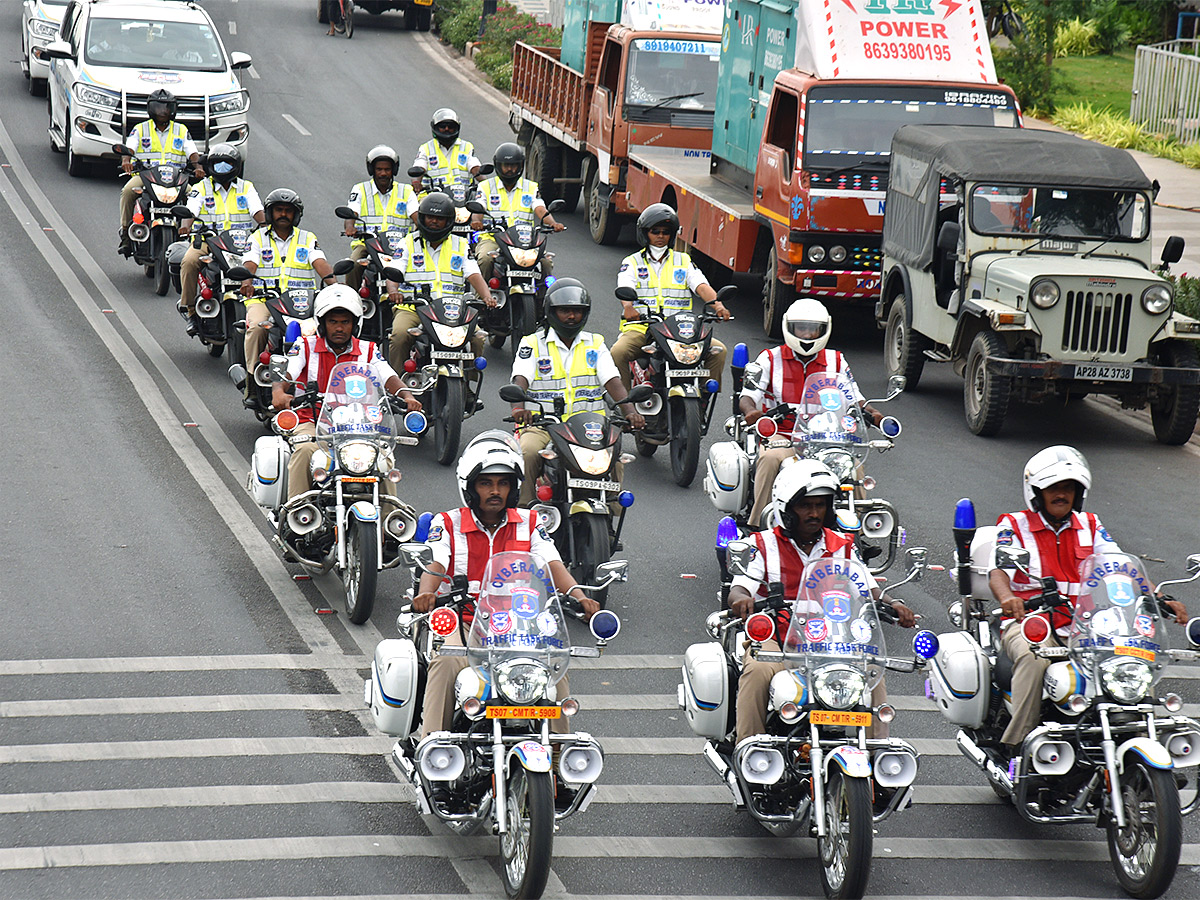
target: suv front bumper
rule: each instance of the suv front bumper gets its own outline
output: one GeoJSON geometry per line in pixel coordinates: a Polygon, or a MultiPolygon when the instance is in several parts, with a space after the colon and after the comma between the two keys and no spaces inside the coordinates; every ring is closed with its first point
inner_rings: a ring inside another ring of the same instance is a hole
{"type": "Polygon", "coordinates": [[[1051,381],[1072,381],[1112,390],[1126,384],[1176,384],[1191,385],[1200,384],[1200,369],[1156,366],[1145,363],[1104,363],[1066,362],[1055,360],[1036,361],[989,357],[987,359],[987,370],[992,373],[1022,379],[1037,379],[1051,381]],[[1098,378],[1077,374],[1077,367],[1097,365],[1118,369],[1129,370],[1131,378],[1098,378]]]}

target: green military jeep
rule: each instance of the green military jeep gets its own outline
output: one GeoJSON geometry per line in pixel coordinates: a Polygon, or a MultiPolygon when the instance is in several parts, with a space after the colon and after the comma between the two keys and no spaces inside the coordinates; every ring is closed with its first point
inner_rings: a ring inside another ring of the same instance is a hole
{"type": "MultiPolygon", "coordinates": [[[[884,329],[887,372],[906,376],[909,390],[917,385],[927,360],[951,362],[964,379],[964,404],[968,427],[979,436],[999,432],[1012,401],[1059,401],[1095,393],[1116,397],[1126,408],[1149,408],[1158,441],[1181,445],[1193,434],[1200,405],[1200,323],[1173,310],[1173,288],[1151,262],[1150,216],[1155,188],[1128,153],[1057,132],[965,126],[911,126],[901,127],[893,137],[883,236],[883,277],[875,318],[884,329]]],[[[1165,243],[1160,271],[1183,255],[1183,238],[1172,236],[1165,243]]]]}

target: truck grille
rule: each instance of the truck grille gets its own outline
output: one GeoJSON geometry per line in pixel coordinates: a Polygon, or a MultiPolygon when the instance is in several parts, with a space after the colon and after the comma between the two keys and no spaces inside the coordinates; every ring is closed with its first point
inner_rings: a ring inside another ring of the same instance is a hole
{"type": "Polygon", "coordinates": [[[1074,353],[1096,353],[1125,354],[1127,347],[1133,298],[1132,294],[1086,291],[1067,291],[1065,301],[1065,317],[1062,338],[1062,350],[1074,353]]]}

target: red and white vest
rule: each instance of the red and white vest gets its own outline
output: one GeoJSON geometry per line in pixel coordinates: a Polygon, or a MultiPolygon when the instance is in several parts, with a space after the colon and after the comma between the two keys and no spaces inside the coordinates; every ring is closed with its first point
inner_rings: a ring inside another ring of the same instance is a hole
{"type": "MultiPolygon", "coordinates": [[[[765,351],[757,358],[759,362],[765,360],[767,388],[764,393],[762,410],[770,409],[782,403],[797,405],[802,401],[803,389],[806,379],[813,374],[837,375],[848,371],[848,366],[842,354],[837,350],[823,349],[807,363],[796,357],[790,347],[781,345],[765,351]]],[[[795,415],[790,415],[780,423],[779,431],[790,434],[795,426],[795,415]]]]}
{"type": "MultiPolygon", "coordinates": [[[[297,380],[298,390],[302,390],[309,382],[314,381],[318,384],[320,390],[324,391],[335,366],[341,363],[351,362],[366,365],[382,360],[376,344],[353,337],[347,350],[340,354],[335,353],[320,336],[313,335],[302,338],[305,354],[305,364],[297,380]]],[[[308,408],[296,409],[297,414],[302,422],[314,421],[313,411],[308,408]]]]}
{"type": "MultiPolygon", "coordinates": [[[[507,551],[530,551],[537,513],[526,509],[508,509],[507,522],[492,533],[480,527],[469,507],[464,507],[440,513],[433,525],[443,529],[450,542],[450,560],[446,573],[451,576],[467,576],[468,590],[473,599],[478,596],[484,571],[490,558],[495,554],[507,551]]],[[[474,600],[462,609],[462,619],[469,622],[473,619],[474,600]]],[[[444,581],[438,593],[447,593],[451,586],[444,581]]]]}
{"type": "MultiPolygon", "coordinates": [[[[767,583],[782,582],[784,586],[784,596],[789,602],[788,607],[777,613],[777,633],[781,636],[787,633],[791,615],[791,602],[798,596],[802,576],[806,563],[799,550],[779,525],[768,532],[758,532],[753,536],[764,567],[764,579],[767,583]]],[[[824,558],[849,559],[854,557],[854,536],[826,529],[824,531],[824,558]]],[[[767,593],[767,584],[760,584],[756,595],[764,598],[767,593]]]]}

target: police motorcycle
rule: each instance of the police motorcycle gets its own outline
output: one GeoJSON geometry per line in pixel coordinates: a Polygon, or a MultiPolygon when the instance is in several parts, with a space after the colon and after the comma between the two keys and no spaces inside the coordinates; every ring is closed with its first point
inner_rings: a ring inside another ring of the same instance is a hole
{"type": "MultiPolygon", "coordinates": [[[[1105,830],[1111,862],[1121,887],[1134,898],[1158,897],[1171,884],[1181,852],[1182,818],[1200,807],[1200,722],[1179,714],[1184,701],[1176,694],[1154,690],[1171,662],[1200,659],[1197,649],[1170,650],[1167,624],[1174,616],[1154,596],[1142,562],[1122,553],[1093,554],[1082,563],[1080,591],[1063,646],[1048,644],[1052,629],[1046,614],[1064,603],[1052,578],[1043,579],[1041,593],[1024,604],[1030,612],[1018,625],[1038,656],[1051,661],[1045,675],[1041,722],[1024,739],[1018,756],[1011,760],[1000,739],[1012,712],[1008,695],[1013,665],[1000,646],[1000,615],[987,579],[993,565],[1029,573],[1029,550],[996,544],[997,527],[975,528],[975,506],[966,498],[956,507],[954,535],[959,599],[948,611],[955,631],[939,635],[921,654],[928,658],[927,692],[943,716],[958,727],[958,749],[981,770],[996,794],[1013,805],[1022,818],[1035,823],[1089,823],[1105,830]],[[1191,798],[1183,802],[1179,790],[1191,784],[1191,798]]],[[[1200,553],[1187,557],[1188,578],[1160,582],[1158,590],[1200,579],[1200,553]]],[[[1187,640],[1194,649],[1200,642],[1200,618],[1187,622],[1187,640]]]]}
{"type": "Polygon", "coordinates": [[[132,255],[136,263],[144,266],[146,276],[154,278],[155,294],[165,296],[171,283],[166,250],[178,240],[178,218],[174,208],[181,198],[186,198],[193,171],[192,164],[171,162],[147,163],[137,158],[135,151],[123,144],[115,143],[110,147],[116,154],[133,158],[133,173],[141,176],[143,188],[135,200],[132,220],[127,230],[132,247],[132,255]]]}
{"type": "MultiPolygon", "coordinates": [[[[442,178],[434,178],[427,175],[427,168],[415,166],[408,170],[409,179],[421,179],[420,195],[436,192],[446,193],[453,201],[455,206],[455,221],[451,232],[467,239],[472,246],[474,242],[474,234],[471,227],[471,215],[481,211],[470,207],[476,200],[478,190],[476,179],[469,176],[464,179],[455,179],[448,182],[442,178]]],[[[493,167],[489,164],[480,168],[479,177],[485,177],[493,171],[493,167]]]]}
{"type": "MultiPolygon", "coordinates": [[[[509,335],[514,335],[514,345],[521,338],[534,332],[541,317],[541,299],[543,292],[543,260],[554,257],[547,249],[546,235],[554,231],[554,227],[523,222],[509,224],[505,216],[489,214],[486,230],[495,231],[498,249],[494,254],[493,274],[488,286],[498,306],[484,310],[485,324],[491,346],[501,348],[509,335]]],[[[552,215],[566,207],[560,199],[549,204],[546,211],[552,215]]]]}
{"type": "Polygon", "coordinates": [[[391,265],[394,256],[399,254],[402,241],[408,232],[400,229],[390,229],[384,233],[367,230],[358,213],[348,206],[337,206],[334,213],[343,220],[354,220],[359,224],[350,240],[363,240],[366,254],[361,261],[350,265],[361,265],[364,269],[359,294],[363,301],[365,311],[361,337],[382,347],[390,325],[390,307],[385,307],[384,269],[391,265]]]}
{"type": "MultiPolygon", "coordinates": [[[[558,702],[556,689],[574,657],[597,658],[621,627],[616,614],[601,610],[589,623],[596,647],[573,646],[547,565],[531,553],[510,551],[496,554],[487,562],[472,620],[467,625],[458,612],[469,597],[465,575],[458,578],[444,605],[424,615],[405,607],[397,621],[400,637],[378,643],[364,697],[379,730],[399,738],[391,758],[413,786],[420,813],[434,815],[456,834],[466,835],[484,827],[499,836],[501,876],[509,898],[541,898],[551,866],[554,834],[560,822],[588,807],[604,765],[601,744],[585,732],[558,734],[550,731],[550,721],[576,715],[581,704],[570,696],[558,702]],[[459,673],[454,687],[455,709],[450,730],[431,733],[417,742],[425,670],[434,652],[465,656],[469,665],[459,673]],[[443,641],[457,631],[465,647],[443,646],[443,641]]],[[[611,561],[598,574],[598,585],[579,585],[590,593],[627,578],[625,561],[611,561]]],[[[428,573],[433,554],[427,545],[407,544],[402,551],[408,565],[428,573]]]]}
{"type": "MultiPolygon", "coordinates": [[[[472,294],[432,296],[428,285],[421,285],[421,292],[408,301],[416,305],[421,324],[409,331],[416,337],[411,357],[404,361],[400,375],[409,391],[420,396],[432,423],[435,457],[440,465],[449,465],[457,458],[463,420],[482,408],[479,396],[486,359],[475,355],[471,347],[471,340],[480,322],[479,310],[483,301],[468,299],[472,294]],[[465,376],[469,365],[479,373],[474,382],[465,376]]],[[[402,284],[405,280],[401,270],[389,266],[383,271],[387,279],[402,284]]]]}
{"type": "MultiPolygon", "coordinates": [[[[882,573],[894,563],[905,535],[894,506],[882,498],[866,498],[877,482],[862,470],[869,451],[887,452],[903,428],[894,416],[885,416],[878,427],[868,425],[857,402],[858,391],[852,377],[815,373],[806,379],[799,404],[779,404],[748,426],[738,410],[726,421],[726,431],[733,440],[714,443],[709,451],[703,488],[716,509],[749,526],[770,527],[767,521],[752,523],[747,522],[753,502],[753,472],[761,452],[767,448],[793,446],[798,456],[817,460],[829,468],[840,481],[841,490],[834,500],[839,529],[857,534],[856,543],[872,574],[882,573]],[[794,414],[796,423],[792,434],[781,434],[778,423],[794,414]],[[871,438],[871,428],[879,434],[871,438]]],[[[743,382],[756,390],[764,387],[765,372],[756,363],[737,365],[744,356],[744,345],[737,345],[734,352],[735,400],[743,382]]],[[[894,399],[904,390],[904,376],[891,376],[886,397],[866,401],[871,407],[894,399]]]]}
{"type": "Polygon", "coordinates": [[[297,562],[312,575],[334,571],[343,583],[349,621],[360,625],[369,619],[376,597],[378,572],[401,563],[399,546],[416,534],[417,516],[414,508],[381,490],[384,479],[396,484],[400,479],[395,456],[396,445],[415,445],[426,421],[421,413],[406,413],[402,420],[405,433],[398,432],[390,398],[372,371],[350,361],[335,365],[323,396],[312,381],[294,401],[295,406],[321,407],[316,422],[316,438],[296,433],[301,421],[293,409],[280,410],[271,420],[272,435],[257,438],[248,483],[257,503],[270,512],[277,529],[271,541],[286,561],[297,562]],[[288,501],[288,465],[293,448],[312,439],[321,442],[310,462],[312,489],[288,501]]]}
{"type": "MultiPolygon", "coordinates": [[[[649,384],[655,395],[638,408],[646,420],[645,429],[633,435],[639,455],[650,457],[663,444],[669,445],[672,473],[677,486],[688,487],[694,479],[699,461],[701,437],[706,435],[715,407],[719,383],[707,377],[706,363],[712,339],[712,323],[720,318],[707,310],[701,315],[686,311],[667,316],[653,312],[645,312],[640,321],[648,324],[646,351],[651,357],[643,364],[637,357],[631,363],[631,385],[649,384]]],[[[618,300],[635,304],[640,303],[636,290],[620,286],[615,292],[618,300]]],[[[730,285],[722,288],[711,303],[724,302],[736,295],[736,287],[730,285]]]]}
{"type": "MultiPolygon", "coordinates": [[[[592,411],[581,411],[563,419],[564,399],[556,396],[550,413],[543,402],[532,397],[518,385],[508,383],[499,389],[500,398],[509,403],[535,404],[531,425],[547,429],[552,443],[540,453],[545,461],[536,493],[538,502],[532,507],[539,515],[539,523],[550,533],[568,569],[577,581],[589,584],[618,547],[627,510],[636,498],[615,479],[616,462],[633,462],[633,457],[620,451],[622,429],[627,421],[618,408],[605,399],[610,411],[607,417],[592,411]],[[622,509],[614,528],[609,503],[615,499],[622,509]]],[[[627,398],[632,403],[644,402],[652,395],[648,386],[633,387],[627,398]]],[[[607,602],[606,588],[595,593],[593,598],[603,607],[607,602]]],[[[571,597],[566,600],[573,615],[583,615],[571,597]]],[[[502,421],[515,422],[509,415],[502,421]]]]}
{"type": "MultiPolygon", "coordinates": [[[[798,597],[783,597],[783,583],[773,583],[745,622],[727,609],[710,614],[705,627],[713,641],[691,645],[685,653],[677,702],[694,734],[707,739],[702,755],[732,793],[735,807],[746,811],[776,838],[800,834],[816,838],[823,890],[829,898],[862,898],[870,874],[874,825],[910,805],[918,767],[918,751],[903,739],[869,737],[868,727],[893,722],[896,710],[886,702],[873,707],[872,692],[887,670],[914,672],[924,660],[917,657],[897,658],[887,656],[882,622],[896,622],[891,606],[872,600],[864,567],[857,560],[816,559],[803,570],[798,597]],[[736,694],[740,673],[749,657],[787,665],[770,682],[765,733],[736,740],[736,694]],[[777,635],[777,611],[792,608],[787,635],[777,635]],[[767,640],[779,641],[783,652],[761,650],[767,640]]],[[[726,547],[729,568],[742,575],[758,549],[750,541],[733,540],[726,547]]],[[[919,579],[926,567],[924,548],[908,549],[909,574],[889,590],[919,579]]],[[[930,632],[919,632],[913,644],[934,639],[930,632]]]]}

